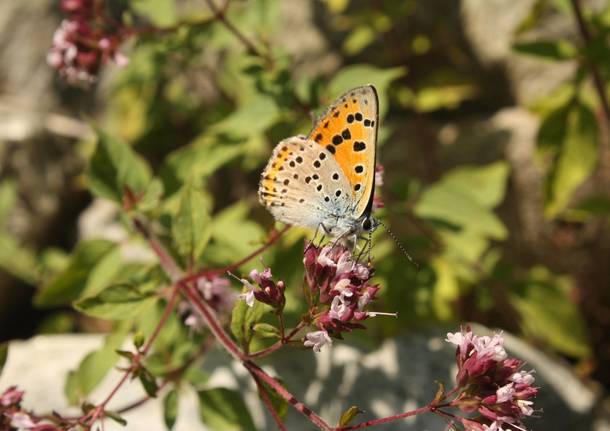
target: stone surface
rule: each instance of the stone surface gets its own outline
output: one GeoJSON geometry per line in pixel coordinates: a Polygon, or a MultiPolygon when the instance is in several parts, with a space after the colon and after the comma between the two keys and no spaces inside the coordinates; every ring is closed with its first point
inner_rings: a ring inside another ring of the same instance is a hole
{"type": "MultiPolygon", "coordinates": [[[[378,349],[367,351],[339,342],[319,355],[306,350],[281,352],[262,364],[268,373],[281,375],[288,389],[332,424],[345,409],[354,404],[366,411],[361,419],[369,419],[415,408],[429,402],[436,390],[434,380],[444,381],[449,386],[455,371],[453,350],[443,340],[446,330],[440,328],[425,334],[410,334],[386,341],[378,349]]],[[[67,411],[62,389],[66,373],[76,366],[82,356],[102,343],[101,336],[72,335],[68,336],[40,336],[24,342],[12,342],[7,365],[0,379],[0,390],[14,383],[26,391],[25,405],[38,411],[54,409],[67,411]]],[[[598,431],[609,429],[607,420],[596,414],[596,396],[587,386],[580,382],[567,366],[505,333],[506,344],[511,353],[527,361],[537,372],[537,382],[542,388],[536,406],[544,410],[542,418],[530,420],[530,427],[537,431],[598,431]]],[[[207,370],[215,370],[208,383],[209,387],[228,387],[240,390],[252,412],[259,429],[275,429],[258,401],[253,383],[241,365],[230,360],[225,352],[213,351],[208,356],[204,365],[207,370]]],[[[154,399],[125,415],[130,431],[163,431],[160,402],[154,399]]],[[[195,394],[188,391],[181,394],[180,411],[175,431],[206,430],[199,422],[195,394]]],[[[445,423],[431,414],[374,428],[381,430],[429,431],[444,429],[445,423]]],[[[143,393],[138,384],[132,383],[120,390],[110,407],[120,407],[140,398],[143,393]]],[[[311,430],[312,426],[294,411],[289,410],[286,423],[290,431],[311,430]]],[[[114,370],[90,398],[95,401],[106,395],[120,376],[114,370]]],[[[105,430],[126,429],[109,422],[105,430]]],[[[474,332],[483,333],[486,329],[477,327],[474,332]]]]}

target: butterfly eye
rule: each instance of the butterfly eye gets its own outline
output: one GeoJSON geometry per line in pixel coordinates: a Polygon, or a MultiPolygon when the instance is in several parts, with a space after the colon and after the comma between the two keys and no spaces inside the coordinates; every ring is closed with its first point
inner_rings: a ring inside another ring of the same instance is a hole
{"type": "Polygon", "coordinates": [[[372,222],[370,218],[371,217],[368,217],[364,219],[362,223],[362,229],[367,232],[371,230],[373,226],[372,222]]]}

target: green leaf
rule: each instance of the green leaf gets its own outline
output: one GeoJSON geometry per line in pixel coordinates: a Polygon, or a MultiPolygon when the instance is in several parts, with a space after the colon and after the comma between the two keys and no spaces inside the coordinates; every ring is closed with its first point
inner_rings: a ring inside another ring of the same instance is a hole
{"type": "Polygon", "coordinates": [[[156,283],[151,283],[147,285],[139,286],[125,283],[110,286],[94,296],[79,300],[74,303],[74,307],[78,310],[90,316],[106,319],[121,320],[132,318],[136,316],[148,308],[154,305],[157,300],[157,297],[153,289],[156,283]]]}
{"type": "Polygon", "coordinates": [[[172,430],[175,424],[177,418],[179,405],[179,396],[178,391],[174,389],[169,392],[165,395],[163,402],[163,408],[164,422],[168,430],[172,430]]]}
{"type": "Polygon", "coordinates": [[[136,154],[129,145],[107,134],[101,130],[97,128],[98,140],[97,146],[86,171],[90,190],[97,196],[121,202],[126,187],[130,188],[137,196],[145,192],[148,187],[152,177],[150,169],[146,161],[136,154]]]}
{"type": "Polygon", "coordinates": [[[4,179],[0,184],[0,227],[4,224],[10,212],[14,207],[14,203],[17,196],[16,185],[14,181],[8,179],[4,179]]]}
{"type": "Polygon", "coordinates": [[[431,112],[443,109],[456,109],[464,101],[474,98],[477,92],[477,88],[471,84],[440,84],[434,83],[434,85],[427,86],[419,89],[411,102],[415,109],[420,112],[431,112]]]}
{"type": "Polygon", "coordinates": [[[519,53],[533,56],[545,59],[558,61],[569,60],[576,58],[578,51],[572,43],[566,40],[555,40],[551,41],[544,41],[524,42],[516,43],[512,49],[519,53]]]}
{"type": "Polygon", "coordinates": [[[379,114],[380,118],[383,118],[389,106],[387,102],[383,97],[387,92],[390,83],[396,79],[405,75],[407,71],[405,67],[399,67],[383,69],[367,64],[360,64],[358,65],[353,65],[342,68],[334,77],[329,84],[329,91],[332,98],[338,97],[345,92],[355,87],[367,84],[373,84],[376,88],[381,98],[379,114]]]}
{"type": "Polygon", "coordinates": [[[34,301],[37,306],[44,307],[50,307],[66,304],[78,298],[81,293],[85,288],[92,274],[93,269],[115,248],[115,243],[105,240],[87,240],[79,243],[74,251],[69,263],[66,269],[51,280],[36,296],[34,301]]]}
{"type": "Polygon", "coordinates": [[[501,220],[490,210],[501,201],[504,195],[508,168],[504,162],[498,162],[487,166],[455,169],[444,176],[441,180],[427,188],[422,194],[415,207],[415,212],[418,216],[442,221],[482,235],[496,239],[504,239],[508,233],[501,220]]]}
{"type": "Polygon", "coordinates": [[[242,102],[236,111],[214,126],[214,131],[224,133],[231,136],[244,138],[259,134],[263,132],[278,120],[281,112],[272,98],[262,94],[255,94],[254,96],[242,102]]]}
{"type": "Polygon", "coordinates": [[[7,342],[3,342],[5,343],[0,343],[0,375],[6,363],[8,356],[9,343],[7,342]]]}
{"type": "Polygon", "coordinates": [[[596,216],[605,216],[610,215],[610,198],[602,195],[597,195],[589,198],[577,206],[577,210],[582,211],[591,215],[596,216]]]}
{"type": "Polygon", "coordinates": [[[256,430],[250,414],[239,392],[224,388],[216,388],[198,392],[200,417],[203,423],[212,430],[219,431],[252,431],[256,430]]]}
{"type": "Polygon", "coordinates": [[[231,331],[242,346],[247,346],[252,336],[252,328],[254,324],[258,322],[264,313],[265,309],[263,304],[255,300],[253,307],[249,307],[243,300],[238,300],[235,305],[232,312],[231,331]]]}
{"type": "Polygon", "coordinates": [[[144,389],[148,396],[155,398],[159,389],[154,376],[145,368],[141,368],[138,373],[139,379],[144,389]]]}
{"type": "Polygon", "coordinates": [[[35,285],[40,282],[39,278],[37,258],[33,249],[17,241],[14,236],[7,232],[0,230],[0,268],[18,278],[30,284],[35,285]]]}
{"type": "Polygon", "coordinates": [[[568,100],[568,103],[562,104],[548,113],[543,119],[537,134],[537,147],[542,150],[556,150],[561,147],[561,145],[567,132],[567,127],[568,117],[571,109],[571,105],[568,100]]]}
{"type": "Polygon", "coordinates": [[[341,414],[340,420],[339,423],[339,427],[345,427],[349,425],[356,417],[357,415],[362,413],[362,409],[361,411],[357,406],[351,406],[341,414]]]}
{"type": "Polygon", "coordinates": [[[520,294],[513,293],[510,298],[512,303],[522,316],[520,320],[523,331],[530,336],[545,342],[560,352],[573,357],[584,358],[591,355],[590,341],[588,336],[589,332],[583,317],[574,301],[573,288],[569,280],[565,278],[554,277],[545,268],[537,267],[531,271],[527,280],[523,283],[520,294]]]}
{"type": "Polygon", "coordinates": [[[99,384],[107,373],[117,361],[120,356],[115,352],[120,346],[127,335],[129,329],[129,325],[124,324],[118,326],[113,333],[107,336],[102,348],[86,355],[80,363],[76,370],[70,372],[67,379],[64,388],[64,392],[71,405],[76,405],[83,399],[90,394],[93,389],[99,384]]]}
{"type": "Polygon", "coordinates": [[[191,180],[205,179],[243,152],[243,145],[229,140],[207,134],[204,134],[197,138],[192,144],[171,153],[166,159],[165,164],[162,170],[162,175],[165,187],[168,194],[172,194],[184,184],[191,180]]]}
{"type": "Polygon", "coordinates": [[[436,316],[441,320],[446,321],[454,319],[453,304],[459,297],[460,292],[458,280],[451,264],[446,260],[439,257],[433,260],[431,264],[435,271],[436,275],[436,279],[433,292],[433,305],[436,316]]]}
{"type": "Polygon", "coordinates": [[[554,217],[563,210],[568,204],[572,195],[576,190],[591,174],[597,162],[598,156],[598,129],[595,115],[589,108],[582,104],[577,104],[570,112],[567,119],[567,129],[561,147],[559,156],[549,179],[550,196],[545,209],[545,215],[550,218],[554,217]]]}
{"type": "Polygon", "coordinates": [[[145,17],[150,20],[155,25],[160,27],[169,26],[175,23],[177,19],[176,7],[174,1],[175,0],[130,0],[130,6],[136,13],[145,17]]]}
{"type": "Polygon", "coordinates": [[[159,206],[164,190],[163,184],[160,179],[154,178],[149,184],[143,194],[138,200],[136,207],[137,211],[145,212],[153,210],[159,206]]]}
{"type": "Polygon", "coordinates": [[[180,198],[180,203],[178,212],[172,222],[172,230],[173,236],[180,254],[195,262],[199,259],[211,236],[212,228],[211,219],[207,211],[206,202],[201,191],[193,186],[191,182],[183,187],[180,198]]]}
{"type": "Polygon", "coordinates": [[[258,323],[253,325],[253,331],[259,336],[263,338],[275,338],[280,339],[280,334],[278,328],[270,324],[266,323],[258,323]]]}
{"type": "Polygon", "coordinates": [[[105,410],[104,412],[105,416],[109,417],[109,418],[123,426],[127,426],[127,421],[116,412],[105,410]]]}
{"type": "Polygon", "coordinates": [[[244,256],[251,252],[264,236],[265,232],[259,225],[249,219],[250,206],[245,202],[241,201],[226,208],[215,216],[213,222],[212,235],[215,241],[216,245],[214,252],[209,254],[214,256],[215,261],[221,262],[233,259],[236,256],[244,256]]]}
{"type": "Polygon", "coordinates": [[[361,51],[374,41],[377,36],[373,28],[368,26],[362,25],[355,28],[346,38],[343,44],[343,49],[347,55],[355,55],[361,51]]]}

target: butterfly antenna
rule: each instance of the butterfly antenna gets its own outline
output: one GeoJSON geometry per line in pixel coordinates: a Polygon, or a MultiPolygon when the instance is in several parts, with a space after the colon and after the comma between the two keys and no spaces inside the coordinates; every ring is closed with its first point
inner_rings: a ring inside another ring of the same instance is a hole
{"type": "Polygon", "coordinates": [[[396,244],[399,249],[406,257],[417,269],[418,270],[421,268],[419,264],[415,261],[402,244],[397,237],[389,228],[389,227],[379,220],[377,220],[377,223],[383,227],[396,244]]]}

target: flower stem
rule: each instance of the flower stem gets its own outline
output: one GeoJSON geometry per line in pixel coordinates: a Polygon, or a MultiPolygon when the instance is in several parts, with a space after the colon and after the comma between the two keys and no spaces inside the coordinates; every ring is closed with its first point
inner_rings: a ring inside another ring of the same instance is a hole
{"type": "Polygon", "coordinates": [[[290,227],[289,225],[278,231],[274,231],[263,245],[242,259],[234,263],[221,268],[211,269],[199,271],[198,273],[191,275],[185,277],[182,281],[189,283],[190,282],[195,281],[203,277],[210,277],[232,271],[238,268],[261,254],[274,244],[281,236],[287,232],[290,227]]]}
{"type": "Polygon", "coordinates": [[[278,413],[272,403],[268,392],[264,385],[261,381],[256,375],[252,374],[252,376],[255,381],[257,385],[260,396],[262,400],[268,411],[269,411],[280,431],[285,431],[287,430],[282,421],[278,413]]]}
{"type": "MultiPolygon", "coordinates": [[[[594,86],[598,96],[603,112],[603,124],[606,130],[610,130],[610,107],[604,83],[598,68],[594,62],[587,58],[585,58],[586,65],[590,71],[594,86]]],[[[585,45],[586,46],[590,46],[592,41],[592,36],[586,24],[582,11],[580,0],[571,0],[572,9],[575,17],[580,35],[585,45]]]]}
{"type": "Polygon", "coordinates": [[[333,431],[332,427],[326,423],[323,419],[297,399],[276,380],[263,371],[260,367],[251,361],[245,361],[243,364],[249,371],[263,382],[272,388],[280,397],[293,406],[293,408],[305,416],[320,429],[324,431],[333,431]]]}
{"type": "Polygon", "coordinates": [[[336,428],[335,431],[347,431],[365,428],[373,426],[391,422],[401,419],[418,415],[424,413],[435,411],[436,407],[429,405],[423,407],[396,415],[371,420],[354,425],[345,427],[336,428]]]}

